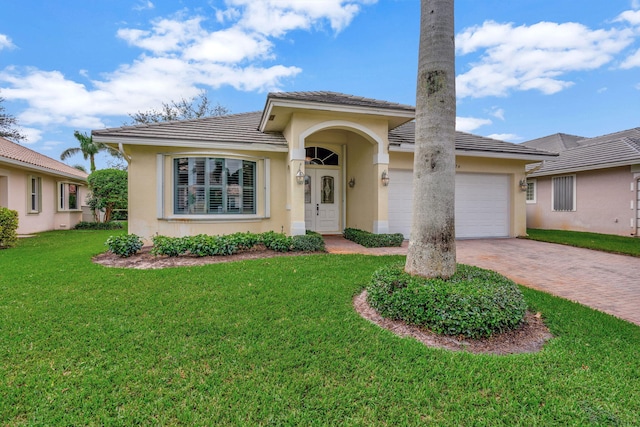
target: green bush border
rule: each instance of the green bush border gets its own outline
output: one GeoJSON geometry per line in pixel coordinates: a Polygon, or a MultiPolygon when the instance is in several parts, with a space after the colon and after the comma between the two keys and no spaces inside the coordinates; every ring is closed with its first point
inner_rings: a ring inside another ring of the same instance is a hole
{"type": "Polygon", "coordinates": [[[343,235],[345,238],[368,248],[385,247],[400,247],[405,238],[401,233],[387,234],[375,234],[363,230],[352,228],[345,228],[343,235]]]}
{"type": "Polygon", "coordinates": [[[5,207],[0,207],[0,249],[10,248],[16,246],[18,240],[17,233],[17,229],[19,224],[18,213],[17,211],[9,209],[5,207]]]}
{"type": "Polygon", "coordinates": [[[111,252],[121,257],[130,257],[139,251],[143,247],[143,242],[141,238],[134,234],[126,234],[128,235],[111,236],[107,239],[106,244],[111,252]]]}
{"type": "Polygon", "coordinates": [[[369,304],[383,317],[398,320],[425,327],[438,334],[462,336],[472,338],[488,337],[495,333],[503,332],[518,327],[523,321],[527,309],[527,305],[519,288],[513,281],[495,272],[468,265],[458,264],[456,274],[447,280],[437,278],[429,279],[408,274],[404,270],[404,263],[387,266],[375,272],[367,288],[369,304]]]}
{"type": "Polygon", "coordinates": [[[74,226],[74,229],[79,230],[111,230],[122,229],[123,227],[122,223],[113,221],[105,222],[93,222],[81,221],[74,226]]]}

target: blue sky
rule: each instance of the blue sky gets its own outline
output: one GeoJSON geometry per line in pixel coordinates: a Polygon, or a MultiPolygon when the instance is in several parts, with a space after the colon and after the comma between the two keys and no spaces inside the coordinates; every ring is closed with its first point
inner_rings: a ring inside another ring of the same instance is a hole
{"type": "MultiPolygon", "coordinates": [[[[8,112],[17,117],[30,148],[57,159],[63,150],[77,145],[72,132],[119,126],[129,121],[128,114],[159,107],[163,102],[189,98],[206,89],[209,98],[236,113],[262,110],[268,91],[326,90],[414,105],[419,29],[419,0],[118,0],[64,0],[24,0],[4,2],[0,19],[0,95],[8,112]]],[[[640,126],[640,0],[577,1],[573,0],[456,0],[458,129],[517,143],[559,132],[590,137],[640,126]]],[[[80,156],[67,162],[71,164],[85,163],[80,156]]],[[[98,161],[105,168],[106,157],[98,161]]]]}

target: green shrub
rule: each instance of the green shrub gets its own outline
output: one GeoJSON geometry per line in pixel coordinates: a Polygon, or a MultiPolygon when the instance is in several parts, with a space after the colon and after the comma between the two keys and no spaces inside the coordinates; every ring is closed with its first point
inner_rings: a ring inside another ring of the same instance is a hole
{"type": "Polygon", "coordinates": [[[311,231],[307,231],[305,235],[299,235],[293,236],[292,241],[292,251],[306,251],[310,252],[325,251],[325,244],[324,240],[320,234],[316,232],[311,231]]]}
{"type": "Polygon", "coordinates": [[[243,233],[239,232],[229,235],[225,236],[232,244],[236,246],[238,250],[247,250],[251,249],[261,242],[260,235],[255,233],[247,232],[243,233]]]}
{"type": "Polygon", "coordinates": [[[384,317],[426,327],[439,334],[463,336],[473,338],[487,337],[493,334],[515,328],[522,323],[527,307],[520,290],[515,283],[495,272],[465,265],[458,265],[456,274],[449,279],[428,279],[416,276],[412,276],[405,272],[403,264],[397,264],[380,269],[375,272],[367,289],[369,304],[384,317]]]}
{"type": "Polygon", "coordinates": [[[375,234],[362,230],[351,228],[345,228],[343,235],[345,238],[368,248],[381,247],[401,247],[404,237],[401,233],[389,234],[375,234]]]}
{"type": "Polygon", "coordinates": [[[185,254],[188,250],[189,246],[188,237],[170,237],[161,235],[157,235],[152,238],[153,244],[151,251],[152,255],[166,255],[172,257],[185,254]]]}
{"type": "Polygon", "coordinates": [[[143,245],[142,239],[138,236],[134,234],[128,234],[126,235],[114,236],[110,236],[105,243],[108,247],[111,252],[121,257],[130,257],[141,249],[143,245]]]}
{"type": "Polygon", "coordinates": [[[92,222],[80,221],[73,229],[80,230],[109,230],[122,229],[123,227],[122,223],[111,221],[102,223],[96,222],[92,222]]]}
{"type": "Polygon", "coordinates": [[[239,244],[230,236],[212,236],[201,234],[195,236],[182,238],[187,251],[191,254],[199,257],[206,256],[210,256],[231,255],[239,251],[239,244]]]}
{"type": "Polygon", "coordinates": [[[14,247],[17,243],[18,239],[17,235],[18,221],[18,212],[4,207],[0,207],[0,249],[14,247]]]}
{"type": "Polygon", "coordinates": [[[277,233],[273,231],[268,231],[260,235],[260,239],[267,249],[270,249],[279,252],[287,252],[291,250],[292,246],[292,238],[282,233],[277,233]]]}

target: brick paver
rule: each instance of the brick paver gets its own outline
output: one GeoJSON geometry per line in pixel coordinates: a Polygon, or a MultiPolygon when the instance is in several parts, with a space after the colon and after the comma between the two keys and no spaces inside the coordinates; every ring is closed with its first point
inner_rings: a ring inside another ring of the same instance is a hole
{"type": "MultiPolygon", "coordinates": [[[[486,240],[465,240],[457,241],[457,259],[459,263],[474,265],[496,271],[522,285],[547,292],[588,306],[640,325],[640,258],[613,254],[523,239],[490,239],[486,240]]],[[[407,243],[401,248],[366,249],[339,236],[325,236],[327,250],[332,253],[358,253],[378,255],[393,254],[405,255],[407,243]]]]}

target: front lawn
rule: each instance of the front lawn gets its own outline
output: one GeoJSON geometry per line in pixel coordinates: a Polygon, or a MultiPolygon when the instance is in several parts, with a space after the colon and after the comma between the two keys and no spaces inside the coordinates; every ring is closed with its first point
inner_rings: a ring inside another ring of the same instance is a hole
{"type": "Polygon", "coordinates": [[[80,231],[48,232],[19,242],[18,248],[0,251],[0,420],[3,425],[399,425],[640,425],[640,327],[541,292],[523,289],[529,307],[542,313],[556,338],[537,354],[502,356],[479,355],[428,348],[412,339],[400,338],[362,319],[352,308],[352,297],[361,291],[377,268],[402,258],[355,255],[309,255],[157,270],[132,270],[108,268],[91,263],[90,257],[105,250],[104,242],[114,231],[80,231]]]}
{"type": "Polygon", "coordinates": [[[527,229],[528,239],[546,242],[563,244],[577,247],[635,256],[640,256],[640,238],[605,234],[559,230],[527,229]]]}

